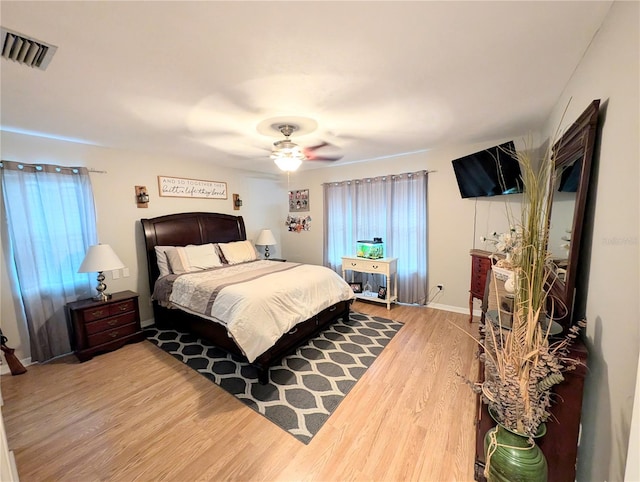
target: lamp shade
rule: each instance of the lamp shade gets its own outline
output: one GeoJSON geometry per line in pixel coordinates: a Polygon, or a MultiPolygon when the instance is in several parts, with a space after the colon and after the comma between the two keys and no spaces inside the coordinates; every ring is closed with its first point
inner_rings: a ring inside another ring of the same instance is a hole
{"type": "Polygon", "coordinates": [[[124,265],[111,247],[106,244],[99,244],[97,245],[90,246],[80,267],[78,270],[79,273],[84,273],[108,271],[124,268],[124,265]]]}
{"type": "Polygon", "coordinates": [[[271,230],[267,229],[263,229],[260,233],[255,243],[257,245],[262,245],[266,246],[277,245],[276,240],[271,230]]]}

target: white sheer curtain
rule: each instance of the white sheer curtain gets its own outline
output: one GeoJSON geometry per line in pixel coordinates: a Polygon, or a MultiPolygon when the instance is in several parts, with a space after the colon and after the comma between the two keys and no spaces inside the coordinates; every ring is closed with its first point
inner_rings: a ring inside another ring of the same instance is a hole
{"type": "Polygon", "coordinates": [[[398,258],[398,298],[400,302],[425,304],[427,300],[427,186],[428,174],[426,170],[420,172],[383,176],[374,178],[328,183],[324,184],[324,248],[323,263],[341,274],[341,256],[355,255],[356,241],[382,237],[385,244],[385,256],[398,258]]]}
{"type": "Polygon", "coordinates": [[[89,246],[97,243],[95,212],[92,190],[89,176],[86,168],[70,168],[48,165],[32,165],[2,160],[0,167],[3,201],[9,237],[9,247],[17,279],[13,281],[22,304],[30,338],[31,357],[32,361],[45,361],[71,351],[70,341],[65,314],[65,304],[82,296],[89,297],[92,290],[92,275],[76,273],[89,246]]]}

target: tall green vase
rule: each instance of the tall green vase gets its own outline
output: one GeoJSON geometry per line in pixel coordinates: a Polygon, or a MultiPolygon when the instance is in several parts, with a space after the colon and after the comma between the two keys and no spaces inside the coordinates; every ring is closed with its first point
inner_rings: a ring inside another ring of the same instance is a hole
{"type": "MultiPolygon", "coordinates": [[[[484,439],[485,455],[485,463],[488,467],[487,482],[546,482],[548,473],[546,458],[537,444],[530,444],[527,436],[521,435],[506,428],[500,424],[487,432],[484,439]]],[[[546,427],[542,425],[535,437],[542,437],[546,432],[546,427]]]]}

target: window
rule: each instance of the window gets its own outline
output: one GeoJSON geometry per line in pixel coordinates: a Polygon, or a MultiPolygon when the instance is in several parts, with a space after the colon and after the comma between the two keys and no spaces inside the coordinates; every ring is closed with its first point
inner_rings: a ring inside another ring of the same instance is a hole
{"type": "Polygon", "coordinates": [[[398,297],[400,302],[425,304],[427,295],[427,171],[387,176],[373,178],[324,184],[324,219],[325,223],[324,264],[341,273],[341,256],[354,255],[357,241],[381,237],[385,244],[385,256],[398,258],[398,297]]]}
{"type": "Polygon", "coordinates": [[[34,165],[3,161],[0,165],[4,210],[8,228],[10,253],[14,263],[14,284],[21,300],[30,337],[31,357],[33,361],[44,361],[70,351],[69,337],[64,311],[65,304],[91,292],[90,275],[77,273],[88,246],[97,243],[95,211],[90,180],[87,170],[83,168],[70,168],[48,165],[34,165]]]}

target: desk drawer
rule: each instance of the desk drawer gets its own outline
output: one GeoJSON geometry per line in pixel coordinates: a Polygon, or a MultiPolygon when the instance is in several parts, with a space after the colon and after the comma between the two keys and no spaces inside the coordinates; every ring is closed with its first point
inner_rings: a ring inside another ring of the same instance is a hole
{"type": "Polygon", "coordinates": [[[384,274],[388,273],[389,268],[389,264],[384,262],[379,262],[375,260],[361,259],[349,259],[343,261],[343,269],[348,270],[352,270],[361,272],[376,273],[380,273],[384,274]]]}

